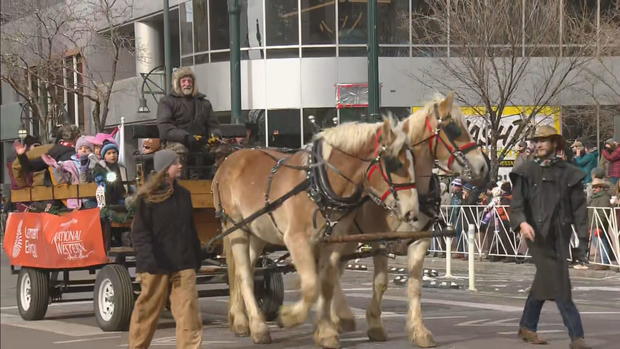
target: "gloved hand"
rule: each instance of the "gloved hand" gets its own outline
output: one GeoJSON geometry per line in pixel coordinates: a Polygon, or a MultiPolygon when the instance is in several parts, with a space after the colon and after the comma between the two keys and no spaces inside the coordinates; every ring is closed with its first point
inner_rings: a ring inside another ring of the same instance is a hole
{"type": "Polygon", "coordinates": [[[190,149],[195,149],[199,148],[203,145],[206,144],[207,139],[203,136],[199,135],[187,135],[186,138],[186,142],[185,142],[190,149]]]}
{"type": "Polygon", "coordinates": [[[90,153],[88,156],[89,161],[88,166],[89,169],[94,169],[98,161],[97,155],[93,153],[90,153]]]}

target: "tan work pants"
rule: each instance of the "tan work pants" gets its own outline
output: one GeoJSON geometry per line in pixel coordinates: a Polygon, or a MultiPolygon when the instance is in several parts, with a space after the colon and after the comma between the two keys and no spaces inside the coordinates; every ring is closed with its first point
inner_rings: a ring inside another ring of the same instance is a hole
{"type": "Polygon", "coordinates": [[[141,292],[135,303],[130,322],[129,337],[129,349],[144,349],[149,347],[158,323],[161,311],[166,303],[166,298],[170,292],[171,310],[176,323],[176,341],[178,349],[200,348],[202,339],[202,322],[200,314],[196,284],[196,274],[194,269],[187,269],[169,274],[159,274],[139,273],[138,277],[141,285],[141,292]]]}

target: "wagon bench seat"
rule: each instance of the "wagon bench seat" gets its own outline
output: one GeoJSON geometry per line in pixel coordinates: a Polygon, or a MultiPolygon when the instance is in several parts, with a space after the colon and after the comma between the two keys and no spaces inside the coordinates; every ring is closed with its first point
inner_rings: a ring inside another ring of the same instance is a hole
{"type": "MultiPolygon", "coordinates": [[[[11,202],[27,202],[38,201],[57,200],[73,198],[94,198],[97,187],[96,183],[88,183],[84,184],[62,184],[50,186],[38,186],[21,189],[17,189],[11,190],[11,202]]],[[[210,180],[181,180],[179,183],[190,191],[194,208],[213,208],[213,200],[210,180]]]]}

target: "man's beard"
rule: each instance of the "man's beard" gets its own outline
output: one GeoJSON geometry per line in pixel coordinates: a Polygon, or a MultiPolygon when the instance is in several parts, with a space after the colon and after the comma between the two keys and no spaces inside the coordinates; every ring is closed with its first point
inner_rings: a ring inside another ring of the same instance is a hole
{"type": "Polygon", "coordinates": [[[191,88],[182,88],[182,92],[184,94],[182,95],[189,96],[193,94],[193,87],[191,88]]]}

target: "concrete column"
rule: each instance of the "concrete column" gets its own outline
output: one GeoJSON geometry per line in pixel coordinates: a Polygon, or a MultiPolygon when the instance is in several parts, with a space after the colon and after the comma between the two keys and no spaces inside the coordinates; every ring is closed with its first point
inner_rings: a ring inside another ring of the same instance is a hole
{"type": "Polygon", "coordinates": [[[136,51],[136,74],[147,73],[157,66],[163,65],[164,62],[163,49],[161,41],[162,34],[161,32],[162,28],[158,27],[156,24],[148,22],[135,22],[134,24],[136,51]]]}

